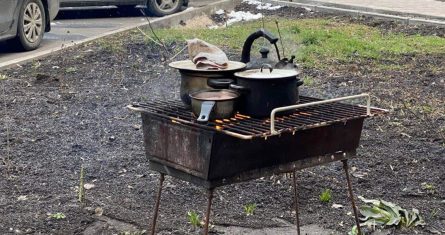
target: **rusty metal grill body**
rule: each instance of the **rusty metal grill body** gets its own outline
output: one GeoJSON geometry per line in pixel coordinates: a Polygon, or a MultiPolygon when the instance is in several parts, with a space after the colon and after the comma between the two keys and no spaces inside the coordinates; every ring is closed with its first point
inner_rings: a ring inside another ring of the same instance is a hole
{"type": "MultiPolygon", "coordinates": [[[[298,108],[289,114],[276,116],[275,111],[288,110],[287,108],[279,108],[273,111],[270,118],[262,119],[256,119],[237,113],[233,118],[213,121],[206,125],[198,123],[192,113],[179,102],[163,101],[156,100],[141,104],[134,104],[128,107],[142,114],[145,149],[146,154],[150,162],[150,168],[161,173],[160,189],[155,208],[159,207],[160,194],[162,187],[164,173],[204,187],[209,190],[209,202],[207,210],[207,220],[210,213],[210,207],[214,188],[225,185],[257,178],[268,175],[291,172],[305,168],[342,160],[347,175],[347,159],[353,157],[359,144],[364,118],[371,116],[385,113],[385,110],[370,107],[369,95],[364,94],[352,98],[367,96],[368,100],[368,107],[334,102],[322,103],[326,101],[308,97],[300,97],[300,106],[312,104],[318,105],[298,108]]],[[[357,224],[358,218],[354,202],[350,180],[348,186],[357,224]]],[[[152,226],[152,234],[154,234],[157,214],[156,210],[152,226]]],[[[298,202],[295,189],[295,202],[298,202]]],[[[204,233],[208,232],[206,225],[204,233]]]]}
{"type": "MultiPolygon", "coordinates": [[[[274,135],[269,131],[270,119],[255,119],[239,114],[230,119],[222,120],[216,120],[205,125],[195,122],[195,117],[179,102],[170,102],[155,101],[144,104],[134,104],[133,107],[138,108],[142,115],[145,149],[153,170],[160,171],[205,187],[211,188],[240,181],[247,180],[269,174],[288,172],[292,170],[292,163],[307,158],[307,166],[312,166],[335,160],[353,156],[359,143],[364,118],[368,116],[365,107],[340,103],[333,103],[304,108],[297,110],[291,114],[278,117],[275,125],[279,133],[274,135]],[[318,156],[333,155],[321,159],[318,156]]],[[[301,103],[319,101],[315,98],[301,97],[301,103]]],[[[378,110],[373,110],[374,115],[378,110]]]]}

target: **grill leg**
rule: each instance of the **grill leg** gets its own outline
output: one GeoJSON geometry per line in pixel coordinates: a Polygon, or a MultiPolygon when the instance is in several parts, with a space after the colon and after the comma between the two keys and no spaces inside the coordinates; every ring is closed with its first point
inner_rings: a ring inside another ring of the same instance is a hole
{"type": "Polygon", "coordinates": [[[208,192],[208,202],[207,206],[205,222],[204,227],[204,235],[208,235],[208,231],[210,218],[211,206],[213,197],[213,193],[214,189],[209,189],[208,192]]]}
{"type": "Polygon", "coordinates": [[[359,235],[363,234],[361,232],[360,224],[358,216],[357,208],[355,202],[354,196],[352,188],[352,185],[349,174],[348,160],[346,159],[344,160],[342,160],[343,166],[345,173],[347,181],[348,188],[349,194],[349,198],[350,198],[354,214],[356,224],[358,233],[358,235],[359,235]]]}
{"type": "Polygon", "coordinates": [[[292,180],[294,195],[294,199],[296,216],[296,217],[297,235],[300,235],[300,227],[299,214],[298,196],[297,191],[296,174],[294,170],[292,173],[292,180]]]}
{"type": "Polygon", "coordinates": [[[156,231],[156,225],[158,214],[160,203],[161,196],[163,183],[165,178],[165,176],[162,172],[160,175],[159,184],[158,194],[157,195],[153,217],[151,231],[151,235],[154,235],[156,231]]]}

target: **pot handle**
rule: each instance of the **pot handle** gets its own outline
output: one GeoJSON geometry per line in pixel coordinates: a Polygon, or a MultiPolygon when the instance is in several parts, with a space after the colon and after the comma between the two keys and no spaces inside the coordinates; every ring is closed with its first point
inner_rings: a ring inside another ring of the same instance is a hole
{"type": "Polygon", "coordinates": [[[263,68],[268,68],[271,74],[273,70],[273,67],[269,64],[262,64],[260,70],[260,72],[263,72],[263,68]]]}
{"type": "Polygon", "coordinates": [[[304,84],[304,81],[298,80],[296,83],[297,88],[298,87],[304,84]]]}
{"type": "Polygon", "coordinates": [[[216,102],[214,101],[203,101],[201,105],[201,111],[197,120],[197,121],[201,123],[204,123],[208,122],[210,114],[212,111],[214,107],[216,102]]]}
{"type": "Polygon", "coordinates": [[[207,85],[210,87],[217,89],[225,89],[229,88],[230,84],[234,83],[234,80],[232,79],[224,79],[218,78],[220,79],[215,78],[211,78],[207,80],[207,85]]]}
{"type": "Polygon", "coordinates": [[[245,92],[249,92],[250,90],[249,88],[234,84],[230,84],[230,89],[236,90],[237,91],[241,93],[245,92]]]}

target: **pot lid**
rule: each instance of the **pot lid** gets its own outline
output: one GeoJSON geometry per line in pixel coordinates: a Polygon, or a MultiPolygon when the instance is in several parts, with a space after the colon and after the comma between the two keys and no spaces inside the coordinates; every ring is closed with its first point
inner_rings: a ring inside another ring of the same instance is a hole
{"type": "Polygon", "coordinates": [[[300,72],[294,70],[278,69],[272,69],[267,68],[263,69],[253,69],[235,73],[235,76],[243,78],[256,79],[274,79],[291,78],[295,78],[299,73],[300,72]]]}
{"type": "Polygon", "coordinates": [[[195,64],[190,60],[181,60],[183,61],[179,61],[171,62],[169,65],[170,67],[181,70],[196,71],[204,71],[209,72],[216,71],[214,72],[227,71],[232,71],[244,69],[246,66],[246,64],[241,62],[235,61],[228,61],[228,67],[224,69],[205,69],[197,68],[195,64]]]}

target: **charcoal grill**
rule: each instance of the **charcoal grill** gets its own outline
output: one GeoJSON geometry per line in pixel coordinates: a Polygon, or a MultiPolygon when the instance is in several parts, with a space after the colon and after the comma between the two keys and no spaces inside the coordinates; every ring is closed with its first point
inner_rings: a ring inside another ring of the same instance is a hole
{"type": "Polygon", "coordinates": [[[370,107],[370,96],[366,94],[324,100],[301,96],[299,104],[274,109],[269,118],[261,119],[252,118],[239,113],[229,119],[216,120],[203,124],[196,122],[196,117],[179,101],[170,101],[152,100],[146,103],[136,103],[127,107],[142,115],[145,150],[150,163],[150,169],[160,172],[160,182],[152,225],[152,234],[155,233],[157,217],[164,178],[165,174],[205,187],[208,191],[208,201],[204,233],[208,234],[208,225],[213,192],[216,187],[254,179],[272,174],[291,173],[293,180],[296,220],[299,235],[298,208],[295,171],[302,169],[335,161],[342,161],[346,175],[348,188],[357,225],[359,223],[351,183],[349,179],[347,159],[355,157],[359,144],[364,118],[386,113],[386,110],[370,107]],[[346,104],[341,101],[365,98],[367,106],[346,104]],[[279,114],[286,111],[286,115],[279,114]]]}

